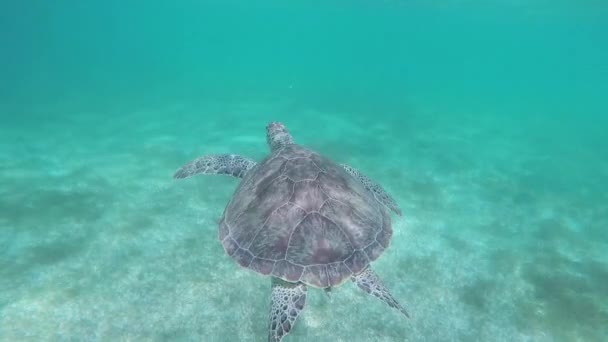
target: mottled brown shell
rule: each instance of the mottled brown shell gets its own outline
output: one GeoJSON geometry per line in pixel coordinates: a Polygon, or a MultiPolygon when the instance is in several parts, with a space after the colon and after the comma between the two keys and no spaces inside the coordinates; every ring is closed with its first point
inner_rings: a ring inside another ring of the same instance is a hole
{"type": "Polygon", "coordinates": [[[297,145],[287,145],[276,151],[246,174],[225,210],[219,226],[219,237],[226,252],[241,265],[265,275],[271,275],[290,282],[299,282],[322,288],[339,285],[345,280],[361,271],[387,248],[392,234],[390,218],[382,205],[365,189],[361,183],[344,171],[342,167],[312,151],[297,145]]]}

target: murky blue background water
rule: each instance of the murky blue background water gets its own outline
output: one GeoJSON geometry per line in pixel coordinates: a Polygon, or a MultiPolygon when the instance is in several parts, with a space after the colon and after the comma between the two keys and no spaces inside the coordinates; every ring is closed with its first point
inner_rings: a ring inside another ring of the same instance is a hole
{"type": "Polygon", "coordinates": [[[398,200],[405,218],[395,219],[393,244],[373,266],[413,317],[407,321],[349,283],[333,291],[331,301],[320,291],[310,291],[307,307],[287,341],[597,341],[608,335],[608,103],[608,5],[601,1],[289,1],[179,1],[29,1],[0,4],[0,341],[91,340],[150,340],[265,341],[270,280],[238,267],[217,242],[217,221],[239,180],[217,176],[175,181],[170,177],[180,165],[202,154],[232,152],[261,160],[268,152],[263,129],[267,121],[284,121],[297,141],[341,162],[353,165],[381,184],[398,200]]]}

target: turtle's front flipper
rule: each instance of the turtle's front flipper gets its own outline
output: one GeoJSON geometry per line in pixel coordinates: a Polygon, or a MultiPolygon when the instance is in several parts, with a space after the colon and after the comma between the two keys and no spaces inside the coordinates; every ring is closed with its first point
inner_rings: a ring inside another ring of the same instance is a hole
{"type": "Polygon", "coordinates": [[[238,155],[230,154],[224,154],[220,155],[209,155],[203,156],[189,162],[176,171],[173,177],[177,179],[187,178],[197,174],[224,174],[239,178],[243,178],[246,172],[255,166],[256,162],[247,158],[238,155]]]}
{"type": "Polygon", "coordinates": [[[394,199],[378,184],[363,174],[358,170],[350,166],[343,164],[340,165],[345,169],[345,171],[360,181],[364,185],[367,190],[371,192],[377,200],[400,216],[403,214],[394,199]]]}
{"type": "Polygon", "coordinates": [[[385,302],[389,306],[398,310],[402,313],[409,318],[409,315],[405,309],[395,300],[388,290],[383,284],[379,278],[372,269],[368,266],[366,269],[357,275],[353,276],[352,279],[358,286],[369,294],[374,296],[380,299],[385,302]]]}
{"type": "Polygon", "coordinates": [[[268,342],[280,342],[282,338],[290,332],[298,316],[304,308],[306,297],[307,287],[303,284],[289,283],[277,278],[272,278],[272,302],[269,320],[268,342]]]}

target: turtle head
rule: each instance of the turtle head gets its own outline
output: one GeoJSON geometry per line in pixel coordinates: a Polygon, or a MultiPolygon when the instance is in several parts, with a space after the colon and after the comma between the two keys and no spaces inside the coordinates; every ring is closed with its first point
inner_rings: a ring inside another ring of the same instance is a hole
{"type": "Polygon", "coordinates": [[[294,143],[292,137],[289,133],[287,129],[282,123],[278,122],[271,122],[266,126],[267,136],[267,141],[272,151],[276,150],[282,146],[294,143]]]}

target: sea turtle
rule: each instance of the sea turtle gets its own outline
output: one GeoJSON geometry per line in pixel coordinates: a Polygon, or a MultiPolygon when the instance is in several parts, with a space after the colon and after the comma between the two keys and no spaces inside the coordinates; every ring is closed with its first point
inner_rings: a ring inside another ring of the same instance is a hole
{"type": "Polygon", "coordinates": [[[379,185],[351,166],[335,163],[312,150],[296,144],[285,126],[277,121],[266,125],[268,144],[272,153],[259,163],[242,156],[231,154],[202,156],[186,164],[176,171],[174,178],[185,178],[198,174],[224,174],[243,179],[226,207],[219,223],[219,238],[226,253],[244,267],[271,277],[271,307],[268,328],[268,341],[277,342],[290,332],[298,316],[304,308],[308,286],[329,290],[350,278],[362,289],[409,317],[407,312],[393,297],[369,265],[388,247],[392,235],[391,220],[386,208],[401,216],[401,211],[391,196],[379,185]]]}

